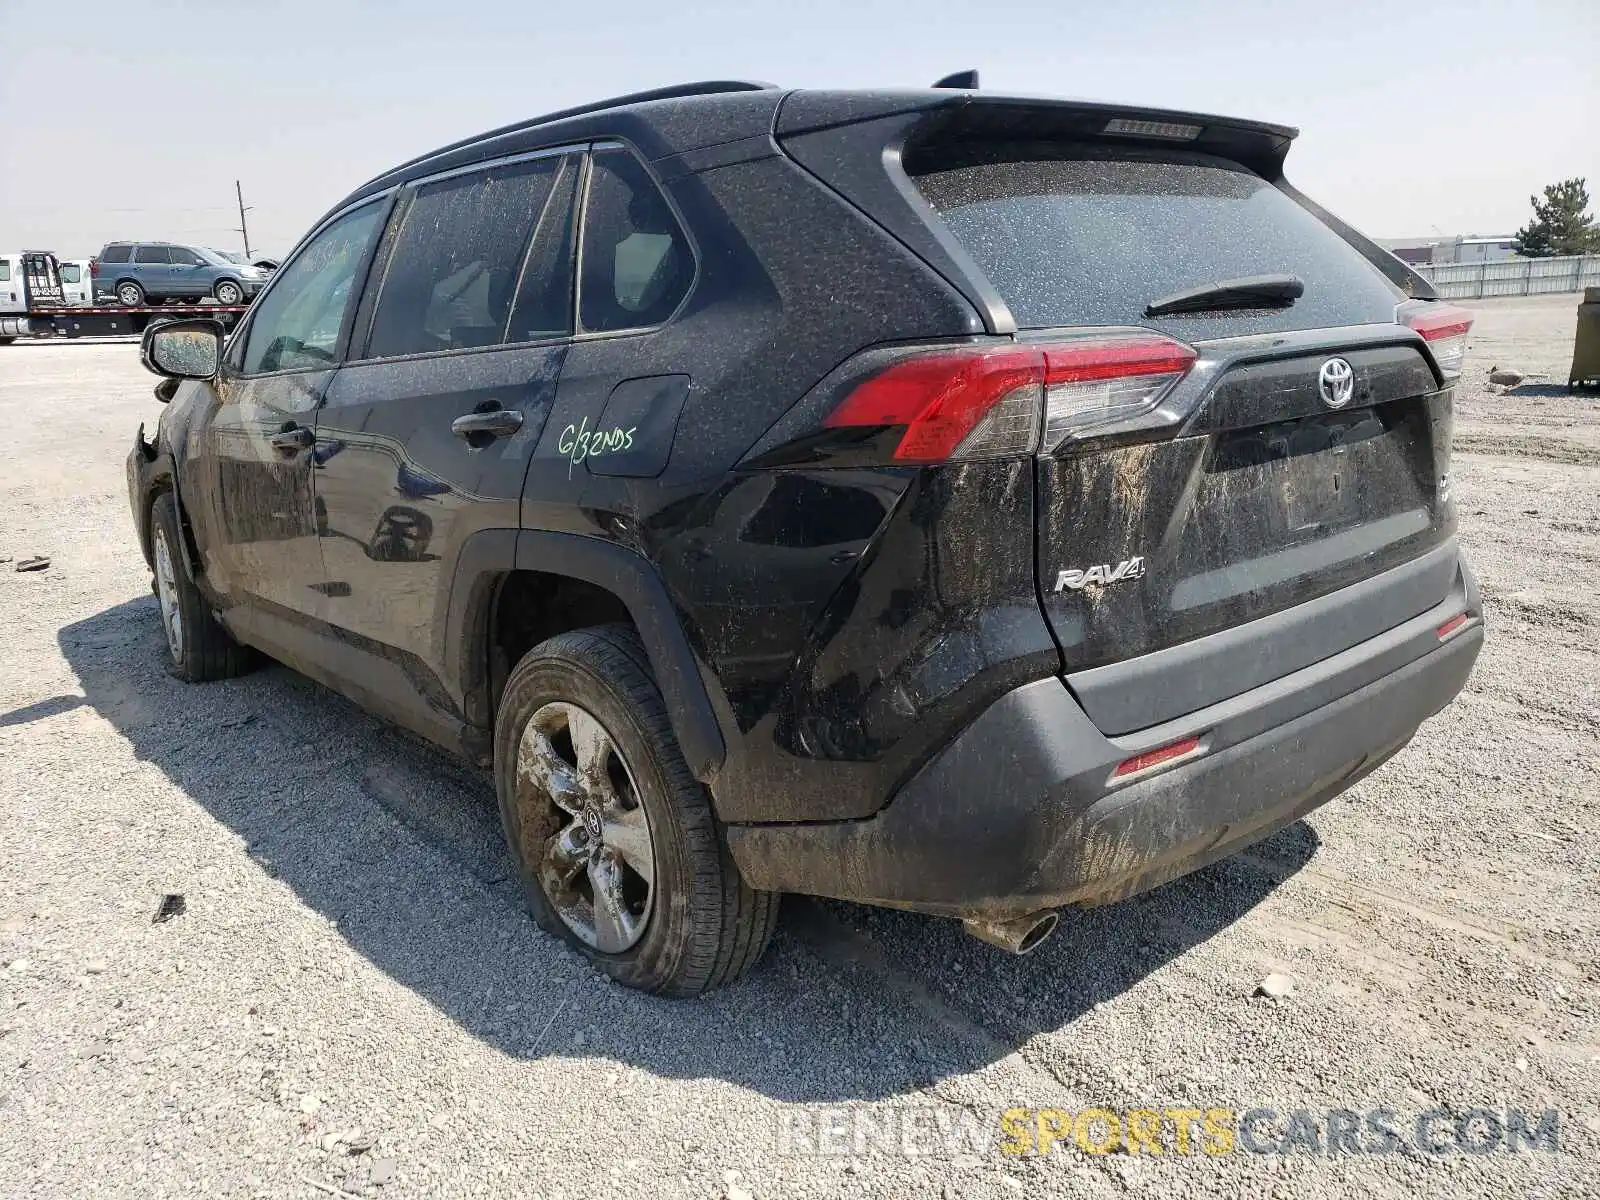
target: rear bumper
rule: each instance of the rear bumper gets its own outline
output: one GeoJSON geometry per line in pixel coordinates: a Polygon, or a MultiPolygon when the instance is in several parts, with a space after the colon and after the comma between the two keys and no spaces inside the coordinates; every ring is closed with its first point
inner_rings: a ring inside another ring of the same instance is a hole
{"type": "Polygon", "coordinates": [[[1448,704],[1465,684],[1483,642],[1482,610],[1476,586],[1464,562],[1447,599],[1411,620],[1332,657],[1177,720],[1121,737],[1106,737],[1059,679],[1037,680],[1000,698],[904,786],[882,812],[866,820],[800,825],[731,826],[729,846],[744,876],[755,887],[828,896],[952,916],[1012,917],[1068,904],[1095,905],[1128,897],[1204,866],[1272,833],[1351,786],[1406,744],[1421,722],[1448,704]],[[1132,756],[1188,736],[1200,736],[1203,753],[1167,769],[1114,784],[1115,766],[1132,756]],[[1469,621],[1442,642],[1435,630],[1461,612],[1469,621]]]}

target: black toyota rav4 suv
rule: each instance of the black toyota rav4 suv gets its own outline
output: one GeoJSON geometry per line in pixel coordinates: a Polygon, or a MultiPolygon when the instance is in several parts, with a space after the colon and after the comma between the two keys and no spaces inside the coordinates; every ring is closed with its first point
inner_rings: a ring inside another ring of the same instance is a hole
{"type": "Polygon", "coordinates": [[[1457,547],[1449,481],[1452,395],[1471,322],[1401,263],[1289,186],[1282,171],[1294,129],[1214,116],[953,90],[804,92],[729,81],[672,88],[554,114],[445,147],[372,180],[332,210],[284,263],[229,340],[207,319],[177,320],[147,334],[143,353],[171,407],[127,463],[132,505],[177,675],[196,682],[240,673],[260,650],[493,772],[504,828],[536,918],[620,981],[669,994],[695,994],[739,975],[762,953],[784,891],[959,917],[976,936],[1024,952],[1050,933],[1057,908],[1126,898],[1238,850],[1323,803],[1383,763],[1462,688],[1483,640],[1480,595],[1457,547]]]}

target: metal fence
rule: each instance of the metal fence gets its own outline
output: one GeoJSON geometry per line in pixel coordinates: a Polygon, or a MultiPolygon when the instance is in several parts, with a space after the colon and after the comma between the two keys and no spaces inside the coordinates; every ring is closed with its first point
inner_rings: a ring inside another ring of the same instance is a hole
{"type": "Polygon", "coordinates": [[[1580,292],[1586,287],[1600,286],[1600,255],[1516,259],[1477,263],[1421,265],[1414,269],[1431,282],[1441,297],[1461,299],[1553,293],[1580,292]]]}

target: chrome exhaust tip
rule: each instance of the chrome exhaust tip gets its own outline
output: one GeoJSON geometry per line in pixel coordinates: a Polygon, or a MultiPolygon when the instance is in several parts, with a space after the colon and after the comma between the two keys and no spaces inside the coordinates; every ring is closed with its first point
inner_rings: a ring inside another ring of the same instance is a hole
{"type": "Polygon", "coordinates": [[[1055,930],[1059,922],[1059,914],[1053,911],[1046,911],[1004,921],[971,918],[963,920],[963,927],[968,934],[980,940],[1017,955],[1027,955],[1045,941],[1055,930]]]}

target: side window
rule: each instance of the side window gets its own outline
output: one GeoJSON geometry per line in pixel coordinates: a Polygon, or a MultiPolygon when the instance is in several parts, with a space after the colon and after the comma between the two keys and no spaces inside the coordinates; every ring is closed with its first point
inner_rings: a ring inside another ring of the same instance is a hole
{"type": "Polygon", "coordinates": [[[115,244],[106,246],[99,260],[104,263],[125,263],[129,261],[131,247],[126,244],[115,244]]]}
{"type": "Polygon", "coordinates": [[[516,343],[569,335],[572,331],[574,237],[576,222],[576,193],[582,159],[577,154],[565,157],[549,198],[534,232],[508,327],[506,341],[516,343]]]}
{"type": "Polygon", "coordinates": [[[171,260],[166,246],[141,245],[136,249],[134,261],[140,264],[168,264],[171,260]]]}
{"type": "Polygon", "coordinates": [[[662,322],[674,312],[691,286],[695,265],[688,241],[661,192],[640,163],[626,150],[610,149],[593,154],[585,217],[581,262],[580,319],[584,330],[599,331],[644,327],[662,322]]]}
{"type": "Polygon", "coordinates": [[[564,160],[550,156],[459,175],[417,188],[390,254],[373,319],[366,356],[375,358],[502,344],[530,240],[548,204],[564,160]]]}
{"type": "Polygon", "coordinates": [[[244,374],[323,367],[334,360],[346,311],[349,307],[357,274],[380,227],[388,200],[378,200],[348,213],[327,226],[276,274],[271,285],[256,302],[240,366],[244,374]]]}
{"type": "Polygon", "coordinates": [[[204,260],[196,253],[184,247],[168,247],[169,261],[175,265],[193,266],[206,265],[204,260]]]}

